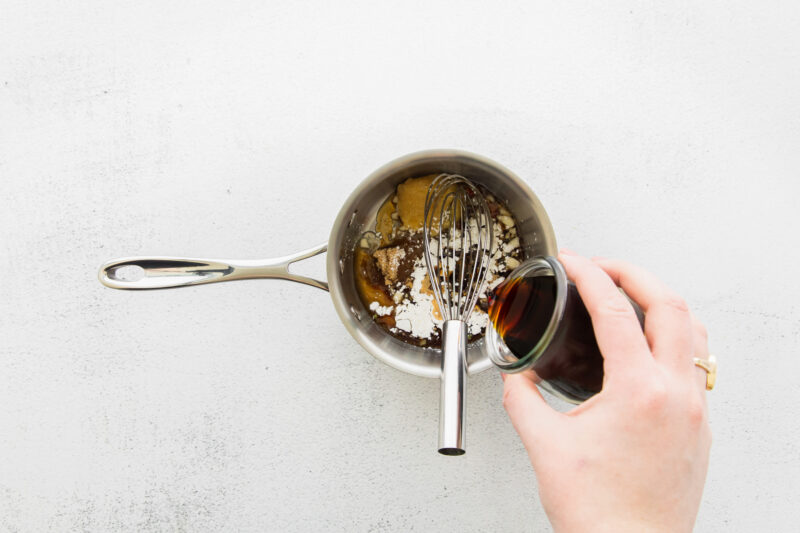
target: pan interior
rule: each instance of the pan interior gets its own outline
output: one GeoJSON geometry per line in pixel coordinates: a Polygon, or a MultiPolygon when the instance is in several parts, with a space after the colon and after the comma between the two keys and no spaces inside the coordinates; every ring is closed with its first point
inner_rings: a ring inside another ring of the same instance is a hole
{"type": "MultiPolygon", "coordinates": [[[[507,170],[492,162],[471,154],[451,151],[436,151],[410,155],[392,162],[378,170],[361,183],[344,204],[334,225],[328,247],[327,269],[331,295],[338,314],[349,331],[360,344],[377,358],[402,371],[426,377],[439,377],[441,356],[438,349],[416,347],[393,337],[372,320],[371,312],[362,303],[355,285],[353,270],[353,252],[356,243],[364,231],[373,230],[378,209],[400,183],[409,178],[444,172],[462,175],[484,186],[505,203],[515,216],[525,259],[537,255],[555,255],[557,248],[550,223],[539,201],[522,181],[507,170]]],[[[476,373],[489,368],[491,364],[486,352],[485,338],[468,345],[468,372],[476,373]]]]}

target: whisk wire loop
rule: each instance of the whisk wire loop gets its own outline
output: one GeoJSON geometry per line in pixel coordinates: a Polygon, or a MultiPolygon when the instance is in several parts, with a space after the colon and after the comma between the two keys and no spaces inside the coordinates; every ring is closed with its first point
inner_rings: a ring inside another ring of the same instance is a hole
{"type": "Polygon", "coordinates": [[[432,183],[426,197],[423,226],[426,264],[431,280],[431,286],[444,320],[467,320],[475,306],[482,290],[489,266],[493,235],[491,215],[484,197],[474,184],[462,176],[451,174],[439,174],[432,183]]]}

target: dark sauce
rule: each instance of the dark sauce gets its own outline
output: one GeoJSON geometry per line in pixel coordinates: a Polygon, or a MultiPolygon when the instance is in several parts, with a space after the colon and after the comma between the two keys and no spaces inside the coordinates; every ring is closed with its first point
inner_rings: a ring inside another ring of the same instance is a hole
{"type": "MultiPolygon", "coordinates": [[[[601,390],[604,376],[603,359],[596,341],[590,317],[573,284],[569,282],[564,315],[552,339],[532,368],[541,379],[547,380],[551,386],[576,401],[583,401],[601,390]]],[[[489,317],[496,330],[510,350],[520,358],[527,356],[541,340],[552,318],[556,302],[556,281],[554,277],[537,273],[536,275],[509,280],[498,286],[490,297],[489,317]]]]}

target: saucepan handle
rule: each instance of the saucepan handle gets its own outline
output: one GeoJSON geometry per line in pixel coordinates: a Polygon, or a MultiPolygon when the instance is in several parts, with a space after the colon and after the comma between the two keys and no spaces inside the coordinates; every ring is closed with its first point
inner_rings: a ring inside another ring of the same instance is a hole
{"type": "Polygon", "coordinates": [[[313,286],[328,291],[328,282],[292,273],[288,270],[291,264],[326,252],[326,243],[298,253],[278,258],[258,260],[216,260],[173,257],[134,257],[112,260],[101,267],[98,276],[101,283],[109,288],[129,290],[143,290],[173,288],[226,281],[250,279],[283,279],[313,286]]]}

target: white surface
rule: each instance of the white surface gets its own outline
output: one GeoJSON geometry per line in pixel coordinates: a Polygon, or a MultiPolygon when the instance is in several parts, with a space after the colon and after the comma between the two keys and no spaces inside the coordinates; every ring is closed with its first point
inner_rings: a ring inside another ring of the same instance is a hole
{"type": "Polygon", "coordinates": [[[546,205],[561,243],[583,253],[627,258],[653,270],[684,295],[710,329],[711,347],[721,361],[718,389],[709,396],[715,445],[697,531],[796,531],[800,490],[798,351],[800,324],[797,232],[800,156],[800,15],[796,2],[548,3],[424,2],[381,3],[173,2],[3,2],[0,10],[0,531],[539,531],[548,529],[526,456],[501,408],[501,382],[494,370],[469,381],[467,456],[449,459],[435,454],[439,383],[401,374],[373,360],[345,334],[324,291],[280,282],[243,282],[172,291],[129,293],[102,288],[95,278],[98,265],[115,256],[145,254],[254,258],[289,253],[325,240],[339,206],[362,177],[390,159],[421,148],[465,148],[496,159],[524,177],[546,205]]]}

